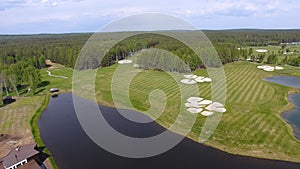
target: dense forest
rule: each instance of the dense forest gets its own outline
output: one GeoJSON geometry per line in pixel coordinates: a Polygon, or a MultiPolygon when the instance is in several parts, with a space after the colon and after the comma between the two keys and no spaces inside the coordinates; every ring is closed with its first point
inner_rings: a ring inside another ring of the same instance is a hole
{"type": "MultiPolygon", "coordinates": [[[[70,67],[74,67],[77,57],[85,43],[93,35],[90,33],[81,33],[79,34],[71,34],[17,35],[0,35],[0,57],[5,65],[9,65],[21,61],[25,61],[30,63],[36,67],[41,68],[45,66],[43,62],[46,58],[70,67]]],[[[203,31],[212,42],[218,53],[223,63],[231,62],[250,52],[237,51],[237,47],[256,46],[279,45],[282,43],[295,42],[300,42],[300,30],[227,30],[223,31],[203,31]]],[[[96,66],[106,66],[111,64],[114,60],[123,58],[138,50],[145,48],[154,47],[165,49],[183,57],[183,55],[192,55],[191,50],[179,43],[174,43],[174,41],[162,36],[158,36],[153,34],[151,35],[141,35],[138,37],[133,37],[119,43],[112,49],[108,52],[108,56],[103,63],[100,63],[96,66]]],[[[118,33],[105,33],[104,36],[107,41],[111,40],[111,36],[117,36],[118,33]]],[[[192,69],[201,66],[201,63],[194,63],[197,65],[191,65],[192,69]]]]}
{"type": "MultiPolygon", "coordinates": [[[[37,87],[40,77],[37,70],[46,67],[45,62],[46,59],[62,64],[68,67],[74,67],[77,58],[80,53],[82,48],[88,40],[94,34],[90,33],[80,33],[76,34],[50,34],[28,35],[0,35],[0,63],[1,79],[7,83],[3,85],[16,84],[10,87],[18,87],[25,83],[34,91],[37,87]]],[[[220,57],[222,63],[224,64],[235,61],[242,58],[249,59],[253,61],[262,62],[266,57],[267,63],[277,63],[277,58],[276,53],[253,55],[253,49],[244,47],[252,47],[274,45],[282,45],[284,50],[285,43],[300,42],[300,30],[229,30],[217,31],[208,30],[203,31],[212,43],[220,57]]],[[[127,38],[118,43],[111,49],[107,49],[106,54],[100,63],[97,53],[87,56],[91,61],[80,65],[80,69],[93,68],[108,66],[135,53],[144,49],[151,48],[164,49],[180,57],[189,67],[192,70],[199,68],[205,67],[203,63],[190,48],[181,42],[172,38],[155,33],[141,33],[141,34],[127,38]]],[[[129,34],[127,32],[117,33],[101,33],[102,40],[110,44],[115,43],[114,40],[121,34],[129,34]]],[[[300,66],[300,57],[288,58],[283,59],[283,63],[295,66],[300,66]]],[[[176,61],[173,66],[169,66],[168,70],[181,72],[186,70],[186,66],[178,69],[174,69],[181,61],[176,61]]],[[[153,63],[142,59],[139,59],[139,61],[144,68],[149,68],[153,63]]],[[[197,33],[197,31],[179,31],[174,33],[184,36],[188,34],[192,37],[193,33],[197,33]]],[[[207,66],[214,66],[213,64],[207,66]]]]}
{"type": "MultiPolygon", "coordinates": [[[[116,61],[123,59],[129,56],[132,56],[135,52],[140,51],[151,48],[162,49],[170,52],[179,57],[180,59],[172,62],[168,62],[163,58],[167,56],[167,53],[162,54],[158,54],[156,51],[156,56],[161,58],[155,58],[151,56],[151,54],[144,57],[139,56],[137,62],[141,68],[147,69],[152,67],[154,68],[158,66],[159,67],[165,63],[174,63],[169,68],[163,70],[170,71],[178,71],[180,70],[171,69],[176,67],[179,68],[181,63],[180,60],[182,60],[193,70],[204,66],[201,61],[194,52],[193,50],[188,47],[183,43],[173,38],[158,34],[150,33],[142,34],[136,35],[121,41],[117,44],[106,54],[104,58],[100,64],[100,66],[107,66],[112,64],[116,61]]],[[[186,68],[181,68],[181,72],[185,72],[186,68]]]]}
{"type": "Polygon", "coordinates": [[[228,30],[216,31],[208,30],[204,31],[204,32],[212,42],[217,43],[217,42],[222,43],[233,43],[235,44],[243,47],[248,46],[262,46],[275,45],[279,45],[282,43],[300,42],[300,30],[294,29],[296,30],[269,30],[243,29],[239,29],[235,30],[228,30]]]}

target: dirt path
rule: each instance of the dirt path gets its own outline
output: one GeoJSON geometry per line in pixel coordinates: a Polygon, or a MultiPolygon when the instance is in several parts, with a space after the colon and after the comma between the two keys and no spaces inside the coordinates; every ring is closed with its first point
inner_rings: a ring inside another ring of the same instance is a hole
{"type": "Polygon", "coordinates": [[[48,70],[46,71],[48,74],[48,76],[59,78],[67,79],[69,77],[63,76],[52,75],[52,73],[48,70]]]}

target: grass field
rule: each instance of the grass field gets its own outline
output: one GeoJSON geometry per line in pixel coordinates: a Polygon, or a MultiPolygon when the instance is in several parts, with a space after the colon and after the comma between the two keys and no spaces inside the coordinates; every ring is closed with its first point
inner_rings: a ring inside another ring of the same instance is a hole
{"type": "Polygon", "coordinates": [[[0,108],[0,134],[4,134],[8,135],[8,137],[0,141],[0,157],[1,157],[7,154],[9,150],[15,146],[20,145],[31,143],[34,141],[32,136],[29,122],[37,109],[39,108],[43,101],[43,96],[36,96],[34,97],[24,97],[26,98],[21,97],[17,98],[17,101],[11,104],[4,107],[0,108]]]}
{"type": "MultiPolygon", "coordinates": [[[[294,90],[283,86],[263,81],[261,78],[276,74],[274,73],[269,73],[256,69],[256,65],[240,63],[233,63],[225,66],[226,77],[227,81],[227,107],[229,108],[229,112],[225,113],[213,137],[206,143],[232,153],[239,154],[248,155],[266,158],[271,158],[284,160],[299,161],[300,153],[300,143],[294,139],[291,133],[291,128],[286,125],[280,118],[280,113],[285,110],[289,109],[291,106],[286,100],[288,93],[294,90]]],[[[197,134],[197,129],[193,131],[197,134]]]]}
{"type": "MultiPolygon", "coordinates": [[[[300,74],[300,69],[288,66],[285,66],[285,70],[274,72],[266,72],[256,68],[257,64],[241,62],[237,62],[228,64],[224,66],[227,84],[227,96],[226,105],[227,111],[223,116],[217,129],[205,144],[235,154],[245,155],[258,157],[300,162],[300,142],[296,140],[293,136],[291,127],[284,122],[280,117],[280,113],[285,110],[289,109],[293,106],[288,103],[286,98],[288,94],[298,90],[267,82],[262,80],[262,78],[274,75],[295,75],[300,74]]],[[[174,80],[170,74],[160,71],[146,70],[137,74],[132,80],[129,87],[130,101],[137,110],[147,114],[153,118],[159,117],[156,121],[163,126],[167,128],[174,122],[180,109],[180,92],[181,84],[175,82],[183,76],[176,73],[172,74],[175,78],[174,80]],[[166,108],[160,117],[155,111],[161,107],[157,106],[164,100],[162,95],[158,95],[157,100],[149,100],[149,94],[156,89],[161,89],[167,97],[166,108]],[[148,111],[148,108],[153,108],[154,105],[154,111],[148,111]]],[[[39,95],[28,100],[23,101],[32,106],[36,111],[42,103],[41,97],[49,93],[49,88],[54,87],[58,88],[63,92],[68,92],[72,91],[72,69],[63,69],[51,70],[53,75],[66,76],[71,78],[66,79],[49,77],[45,69],[41,70],[42,78],[44,84],[40,89],[39,95]]],[[[111,87],[112,77],[117,66],[117,64],[109,67],[99,69],[96,78],[96,87],[95,94],[98,103],[109,106],[115,106],[111,94],[111,87]]],[[[22,101],[17,103],[0,109],[1,129],[5,133],[16,130],[23,128],[24,126],[14,123],[12,114],[2,112],[14,110],[14,106],[22,107],[22,101]]],[[[204,122],[206,118],[199,115],[188,137],[197,141],[204,122]]],[[[126,101],[126,96],[123,92],[124,86],[116,84],[114,90],[120,91],[117,96],[121,102],[121,107],[126,108],[130,107],[126,101]]],[[[211,95],[211,84],[198,84],[198,90],[201,96],[210,99],[211,95]]],[[[186,112],[180,119],[180,127],[185,128],[187,125],[187,121],[194,116],[186,112]]],[[[88,81],[92,76],[83,76],[81,87],[87,91],[91,90],[91,85],[88,81]]],[[[128,72],[124,71],[119,79],[118,83],[126,82],[126,74],[130,74],[137,69],[131,68],[128,72]]],[[[195,95],[194,90],[187,88],[185,97],[191,95],[195,95]]],[[[198,70],[193,74],[202,75],[207,75],[206,70],[198,70]]],[[[34,111],[23,121],[25,125],[29,126],[29,121],[34,111]]],[[[93,73],[94,69],[86,71],[93,73]]],[[[21,115],[18,120],[22,121],[21,115]]]]}
{"type": "Polygon", "coordinates": [[[53,75],[60,76],[64,76],[68,77],[67,79],[54,77],[48,76],[48,73],[45,71],[48,69],[42,69],[40,70],[42,82],[42,86],[39,89],[39,93],[37,94],[41,94],[43,95],[49,93],[49,89],[52,88],[59,88],[60,92],[71,92],[72,88],[72,78],[73,70],[68,68],[62,68],[60,69],[54,69],[50,70],[52,74],[53,75]]]}
{"type": "MultiPolygon", "coordinates": [[[[288,93],[297,91],[280,85],[270,83],[262,80],[262,78],[278,74],[289,74],[292,72],[299,72],[299,69],[297,69],[286,67],[287,70],[276,72],[265,72],[256,68],[257,64],[238,62],[225,65],[225,69],[227,84],[227,98],[226,107],[228,111],[224,114],[220,123],[217,129],[209,140],[205,144],[218,148],[231,153],[259,157],[300,162],[300,142],[293,137],[291,128],[280,118],[280,113],[292,107],[286,100],[288,93]]],[[[153,118],[157,117],[146,111],[150,106],[150,102],[148,98],[151,91],[158,89],[164,91],[168,99],[166,108],[163,114],[156,121],[164,127],[169,127],[174,121],[180,109],[180,93],[178,90],[178,83],[166,73],[158,71],[147,70],[138,74],[132,81],[130,85],[130,100],[134,108],[147,114],[153,118]]],[[[114,106],[112,101],[111,92],[111,81],[116,65],[98,70],[96,85],[96,96],[99,103],[110,106],[114,106]]],[[[193,139],[197,140],[203,125],[205,118],[199,115],[191,133],[187,136],[193,139]]],[[[211,90],[209,84],[198,85],[201,96],[209,99],[211,90]]],[[[120,91],[118,97],[125,101],[126,96],[121,94],[124,86],[120,85],[120,91]]],[[[206,75],[206,70],[198,70],[193,74],[202,75],[206,75]]],[[[182,117],[182,127],[184,127],[186,118],[182,117]]],[[[123,72],[125,77],[127,72],[123,72]]],[[[126,109],[126,103],[124,102],[126,109]]]]}

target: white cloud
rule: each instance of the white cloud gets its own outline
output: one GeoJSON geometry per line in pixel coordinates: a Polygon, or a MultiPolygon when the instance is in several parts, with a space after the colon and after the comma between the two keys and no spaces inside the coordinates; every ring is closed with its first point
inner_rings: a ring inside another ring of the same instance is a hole
{"type": "MultiPolygon", "coordinates": [[[[300,11],[300,1],[296,0],[242,0],[238,1],[234,0],[188,0],[182,1],[166,0],[162,1],[154,0],[145,0],[141,1],[131,0],[124,0],[120,1],[114,0],[106,1],[108,0],[0,0],[0,21],[2,24],[0,28],[0,33],[10,32],[12,28],[16,28],[15,32],[18,32],[17,28],[22,28],[23,32],[28,26],[27,31],[34,25],[38,28],[38,25],[55,25],[55,30],[57,26],[66,27],[83,27],[87,24],[86,31],[94,31],[101,26],[100,24],[108,23],[115,19],[130,15],[148,12],[158,12],[175,15],[183,18],[197,25],[205,23],[206,26],[211,28],[223,26],[227,28],[231,25],[238,24],[242,27],[257,27],[261,26],[268,27],[278,27],[278,22],[291,27],[296,27],[300,28],[300,23],[295,22],[300,15],[298,11],[300,11]],[[92,24],[94,27],[87,27],[92,24]]],[[[40,26],[41,32],[46,29],[40,26]]],[[[70,29],[65,31],[74,31],[70,29]]],[[[52,28],[48,27],[47,31],[52,28]]]]}

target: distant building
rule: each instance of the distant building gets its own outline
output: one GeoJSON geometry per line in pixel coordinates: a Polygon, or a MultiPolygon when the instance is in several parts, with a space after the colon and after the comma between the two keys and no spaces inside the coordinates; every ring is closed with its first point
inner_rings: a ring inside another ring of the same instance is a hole
{"type": "Polygon", "coordinates": [[[3,100],[3,104],[6,105],[16,101],[15,99],[14,99],[10,96],[5,96],[1,99],[3,100]]]}
{"type": "Polygon", "coordinates": [[[255,51],[259,53],[265,53],[269,51],[265,49],[259,49],[257,50],[255,51]]]}
{"type": "Polygon", "coordinates": [[[281,45],[300,45],[300,42],[292,42],[290,43],[281,43],[281,45]]]}
{"type": "Polygon", "coordinates": [[[0,159],[0,169],[41,169],[46,167],[42,164],[42,160],[40,156],[40,155],[42,152],[38,150],[37,145],[35,144],[28,144],[30,145],[26,145],[17,147],[9,152],[8,155],[0,159]]]}

